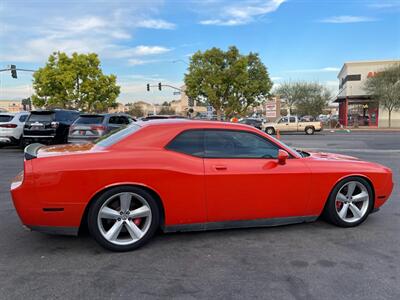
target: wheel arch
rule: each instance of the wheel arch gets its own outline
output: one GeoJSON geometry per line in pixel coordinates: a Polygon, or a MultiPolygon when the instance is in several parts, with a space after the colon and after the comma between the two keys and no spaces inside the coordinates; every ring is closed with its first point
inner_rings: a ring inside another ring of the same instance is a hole
{"type": "Polygon", "coordinates": [[[117,183],[109,185],[95,192],[90,199],[86,205],[84,211],[82,215],[80,224],[79,231],[87,227],[87,218],[89,209],[92,204],[105,192],[113,188],[118,187],[134,187],[139,188],[147,192],[157,201],[160,212],[160,227],[163,228],[165,220],[165,209],[161,198],[158,192],[154,189],[144,184],[138,183],[126,182],[121,183],[117,183]]]}
{"type": "MultiPolygon", "coordinates": [[[[375,189],[371,179],[367,176],[364,174],[350,174],[343,176],[336,181],[333,185],[329,192],[329,193],[326,198],[325,201],[321,214],[325,211],[325,208],[328,202],[329,198],[332,194],[333,191],[339,183],[346,179],[351,178],[360,178],[365,180],[369,184],[372,191],[372,195],[374,207],[375,205],[375,189]]],[[[371,207],[371,210],[375,208],[373,207],[371,207]]]]}

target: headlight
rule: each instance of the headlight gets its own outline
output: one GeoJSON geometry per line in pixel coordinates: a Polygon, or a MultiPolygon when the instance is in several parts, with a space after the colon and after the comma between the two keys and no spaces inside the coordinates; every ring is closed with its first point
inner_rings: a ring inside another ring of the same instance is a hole
{"type": "Polygon", "coordinates": [[[15,189],[22,185],[24,178],[24,171],[22,171],[16,175],[11,182],[11,190],[15,189]]]}

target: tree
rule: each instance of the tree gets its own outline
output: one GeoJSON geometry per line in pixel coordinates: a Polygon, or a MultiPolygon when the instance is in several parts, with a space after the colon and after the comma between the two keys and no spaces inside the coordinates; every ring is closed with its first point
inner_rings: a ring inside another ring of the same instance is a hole
{"type": "Polygon", "coordinates": [[[225,52],[215,47],[203,52],[198,51],[191,57],[188,72],[185,76],[186,94],[201,104],[210,104],[215,110],[219,120],[224,113],[227,118],[236,115],[241,116],[247,111],[249,107],[256,106],[262,103],[269,94],[272,84],[266,68],[259,58],[258,54],[250,53],[247,55],[241,55],[236,47],[232,46],[225,52]]]}
{"type": "Polygon", "coordinates": [[[100,61],[96,53],[84,54],[73,53],[71,57],[64,53],[60,52],[54,52],[49,58],[45,66],[34,73],[33,85],[35,92],[32,98],[35,106],[50,108],[61,108],[80,109],[84,111],[95,112],[100,112],[105,111],[110,107],[116,106],[116,100],[120,92],[120,88],[116,83],[116,75],[104,75],[100,67],[100,61]]]}
{"type": "Polygon", "coordinates": [[[142,117],[144,116],[144,112],[141,106],[136,103],[132,104],[134,105],[130,105],[129,114],[136,117],[142,117]]]}
{"type": "Polygon", "coordinates": [[[392,111],[400,109],[400,64],[397,64],[387,68],[381,72],[376,73],[376,75],[372,77],[368,78],[365,84],[365,89],[374,99],[378,100],[381,105],[388,111],[388,117],[389,127],[391,127],[391,117],[392,111]]]}
{"type": "Polygon", "coordinates": [[[175,113],[175,111],[169,106],[164,106],[164,104],[163,104],[159,112],[160,115],[174,115],[175,113]]]}
{"type": "Polygon", "coordinates": [[[296,107],[296,113],[300,115],[309,115],[316,116],[322,113],[327,104],[329,99],[330,99],[331,95],[328,89],[322,85],[318,83],[308,82],[300,82],[288,82],[284,83],[277,89],[275,93],[280,96],[282,100],[286,103],[288,111],[290,114],[294,111],[294,107],[296,107]]]}

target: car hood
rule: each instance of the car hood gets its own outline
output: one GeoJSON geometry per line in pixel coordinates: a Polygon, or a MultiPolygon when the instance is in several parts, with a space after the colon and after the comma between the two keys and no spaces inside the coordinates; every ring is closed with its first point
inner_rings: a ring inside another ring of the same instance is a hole
{"type": "Polygon", "coordinates": [[[360,161],[360,159],[352,156],[345,155],[332,153],[320,152],[307,151],[307,153],[309,153],[311,158],[323,159],[332,160],[345,160],[360,161]]]}
{"type": "Polygon", "coordinates": [[[38,149],[37,153],[37,157],[40,158],[40,157],[57,156],[75,154],[79,154],[89,152],[93,152],[99,149],[95,144],[91,143],[85,143],[83,144],[69,144],[59,145],[43,146],[38,149]]]}

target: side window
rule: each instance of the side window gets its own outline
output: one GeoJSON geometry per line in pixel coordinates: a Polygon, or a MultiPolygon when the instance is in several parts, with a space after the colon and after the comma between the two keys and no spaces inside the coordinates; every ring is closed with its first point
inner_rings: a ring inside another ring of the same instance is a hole
{"type": "Polygon", "coordinates": [[[204,153],[204,134],[203,130],[189,130],[183,132],[177,136],[168,144],[166,148],[170,150],[190,155],[202,157],[204,153]]]}
{"type": "Polygon", "coordinates": [[[224,130],[206,130],[204,134],[205,146],[205,157],[212,158],[277,158],[279,148],[275,145],[259,135],[249,132],[244,131],[224,130]]]}
{"type": "Polygon", "coordinates": [[[109,123],[112,124],[120,124],[119,118],[120,119],[118,116],[113,116],[109,118],[109,123]]]}
{"type": "Polygon", "coordinates": [[[278,123],[287,123],[288,122],[288,118],[286,117],[282,117],[279,121],[278,123]]]}
{"type": "Polygon", "coordinates": [[[290,123],[295,123],[296,122],[296,118],[294,117],[290,117],[290,123]]]}
{"type": "Polygon", "coordinates": [[[19,117],[19,121],[21,122],[25,122],[28,116],[29,115],[23,115],[19,117]]]}

